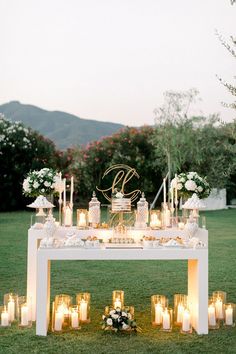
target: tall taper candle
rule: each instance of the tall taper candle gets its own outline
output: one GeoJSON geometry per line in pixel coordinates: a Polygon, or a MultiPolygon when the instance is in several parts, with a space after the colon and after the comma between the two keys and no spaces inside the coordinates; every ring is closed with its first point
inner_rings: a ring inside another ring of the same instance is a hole
{"type": "Polygon", "coordinates": [[[64,211],[66,207],[66,178],[64,178],[64,190],[63,194],[64,192],[63,198],[64,196],[64,202],[63,203],[64,211]]]}
{"type": "Polygon", "coordinates": [[[73,207],[73,200],[74,186],[74,178],[72,175],[71,180],[71,184],[70,199],[70,203],[72,209],[73,207]]]}
{"type": "Polygon", "coordinates": [[[163,190],[164,202],[164,206],[166,206],[166,178],[164,178],[163,181],[163,190]]]}
{"type": "Polygon", "coordinates": [[[175,189],[175,203],[177,206],[178,200],[178,191],[177,187],[178,181],[177,174],[175,174],[175,182],[176,180],[175,189]]]}

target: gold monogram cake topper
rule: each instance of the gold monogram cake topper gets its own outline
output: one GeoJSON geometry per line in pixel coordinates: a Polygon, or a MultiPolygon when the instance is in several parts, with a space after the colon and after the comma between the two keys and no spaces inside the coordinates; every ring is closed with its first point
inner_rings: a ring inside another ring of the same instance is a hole
{"type": "Polygon", "coordinates": [[[126,189],[128,182],[134,177],[138,178],[139,180],[139,175],[135,169],[127,165],[123,164],[117,164],[108,168],[104,173],[102,179],[103,179],[113,171],[118,170],[113,180],[111,187],[110,187],[106,189],[101,189],[97,187],[95,188],[99,191],[102,192],[103,195],[110,203],[112,199],[113,198],[108,195],[108,192],[110,192],[112,196],[115,192],[119,192],[122,193],[124,197],[129,198],[130,198],[132,203],[136,199],[141,192],[141,191],[137,189],[127,193],[126,189]]]}

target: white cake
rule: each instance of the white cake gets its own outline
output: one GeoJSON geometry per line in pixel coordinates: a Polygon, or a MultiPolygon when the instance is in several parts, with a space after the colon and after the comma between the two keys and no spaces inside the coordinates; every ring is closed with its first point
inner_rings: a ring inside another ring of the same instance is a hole
{"type": "Polygon", "coordinates": [[[131,210],[131,199],[129,198],[112,198],[112,211],[113,213],[120,212],[130,212],[131,210]]]}

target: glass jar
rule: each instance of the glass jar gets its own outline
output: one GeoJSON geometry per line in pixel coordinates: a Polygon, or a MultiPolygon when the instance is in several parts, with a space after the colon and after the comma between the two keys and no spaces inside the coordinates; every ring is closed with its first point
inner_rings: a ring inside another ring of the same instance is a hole
{"type": "Polygon", "coordinates": [[[85,209],[77,209],[77,228],[81,229],[85,229],[88,225],[88,211],[85,209]]]}
{"type": "Polygon", "coordinates": [[[72,303],[72,297],[68,295],[64,294],[60,294],[55,297],[55,301],[53,302],[52,321],[52,331],[59,332],[60,332],[69,328],[70,322],[70,307],[72,303]]]}
{"type": "Polygon", "coordinates": [[[142,193],[142,195],[140,199],[137,203],[137,209],[135,226],[138,228],[145,228],[147,227],[148,219],[148,213],[149,215],[148,207],[148,203],[146,200],[144,193],[142,193]]]}
{"type": "Polygon", "coordinates": [[[70,306],[70,328],[73,330],[77,330],[81,328],[79,324],[79,314],[78,305],[72,305],[74,306],[70,306]]]}
{"type": "Polygon", "coordinates": [[[120,290],[114,290],[112,294],[112,300],[113,308],[116,309],[118,308],[123,309],[124,305],[124,291],[120,290]]]}
{"type": "Polygon", "coordinates": [[[63,223],[65,227],[71,227],[73,224],[73,209],[70,203],[68,201],[66,204],[66,207],[63,208],[63,223]]]}
{"type": "Polygon", "coordinates": [[[100,218],[101,212],[100,207],[100,203],[97,198],[95,192],[93,192],[93,195],[91,200],[89,203],[89,207],[88,218],[89,226],[90,226],[94,228],[98,227],[98,226],[100,223],[100,218]]]}
{"type": "Polygon", "coordinates": [[[173,318],[173,310],[171,308],[167,308],[167,307],[163,310],[162,315],[161,330],[165,332],[171,332],[172,328],[173,318]]]}
{"type": "Polygon", "coordinates": [[[81,323],[89,323],[90,321],[90,306],[91,298],[90,293],[85,292],[83,293],[78,293],[76,297],[76,302],[78,306],[79,315],[79,319],[81,323]]]}
{"type": "Polygon", "coordinates": [[[184,310],[187,308],[187,295],[183,294],[175,294],[174,297],[174,322],[175,324],[180,326],[182,325],[183,317],[184,310]]]}
{"type": "Polygon", "coordinates": [[[4,305],[6,308],[9,315],[9,320],[11,323],[17,321],[19,317],[19,299],[18,294],[13,293],[9,293],[4,295],[4,305]]]}
{"type": "Polygon", "coordinates": [[[151,210],[150,213],[150,225],[151,229],[161,229],[162,225],[161,217],[161,213],[160,210],[151,210]]]}
{"type": "Polygon", "coordinates": [[[27,301],[27,300],[26,296],[20,296],[19,299],[19,327],[24,328],[29,328],[32,326],[32,322],[31,315],[32,314],[31,301],[27,301]]]}
{"type": "Polygon", "coordinates": [[[218,329],[219,327],[219,322],[216,317],[216,309],[214,300],[211,298],[210,300],[209,298],[208,309],[208,325],[209,329],[218,329]]]}
{"type": "Polygon", "coordinates": [[[162,323],[162,317],[164,309],[168,307],[168,299],[163,295],[152,295],[151,298],[151,319],[152,325],[156,326],[160,326],[162,323]]]}
{"type": "Polygon", "coordinates": [[[224,305],[224,324],[225,326],[234,327],[236,322],[236,305],[233,303],[228,303],[224,305]]]}
{"type": "Polygon", "coordinates": [[[190,310],[187,308],[185,308],[183,312],[182,319],[181,329],[181,333],[186,334],[192,333],[191,316],[190,310]]]}
{"type": "Polygon", "coordinates": [[[0,326],[3,327],[10,327],[11,325],[11,323],[9,319],[9,314],[7,310],[6,306],[0,306],[0,326]]]}
{"type": "Polygon", "coordinates": [[[214,303],[215,303],[216,313],[216,318],[220,320],[223,320],[224,318],[224,305],[226,302],[226,296],[227,296],[226,292],[220,291],[214,291],[212,295],[214,303]]]}

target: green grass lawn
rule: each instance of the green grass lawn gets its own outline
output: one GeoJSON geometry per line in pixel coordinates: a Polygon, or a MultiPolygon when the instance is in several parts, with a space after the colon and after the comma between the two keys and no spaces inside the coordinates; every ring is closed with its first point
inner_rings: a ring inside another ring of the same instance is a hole
{"type": "MultiPolygon", "coordinates": [[[[9,329],[0,328],[0,353],[118,353],[122,352],[137,353],[216,353],[236,353],[236,327],[231,329],[222,328],[214,331],[210,331],[209,335],[199,336],[194,333],[190,335],[181,335],[176,327],[172,333],[161,333],[150,325],[150,298],[152,294],[167,294],[172,305],[174,293],[187,293],[187,265],[185,261],[80,261],[61,261],[52,263],[51,298],[60,293],[67,293],[74,296],[81,291],[89,291],[92,297],[91,312],[92,322],[88,325],[84,325],[81,330],[75,333],[67,333],[60,335],[49,333],[48,337],[36,337],[35,332],[35,325],[30,329],[23,330],[13,326],[9,329]],[[134,334],[126,334],[104,333],[100,327],[100,321],[105,306],[111,304],[111,294],[113,289],[123,289],[125,293],[125,303],[134,305],[138,325],[142,327],[142,333],[134,334]]],[[[209,231],[209,293],[215,290],[223,290],[227,292],[228,301],[236,302],[236,210],[226,210],[228,211],[206,212],[207,222],[207,227],[209,231]]],[[[30,213],[26,212],[0,213],[0,305],[3,301],[3,295],[11,290],[21,295],[26,295],[26,274],[27,234],[30,218],[30,213]]]]}

